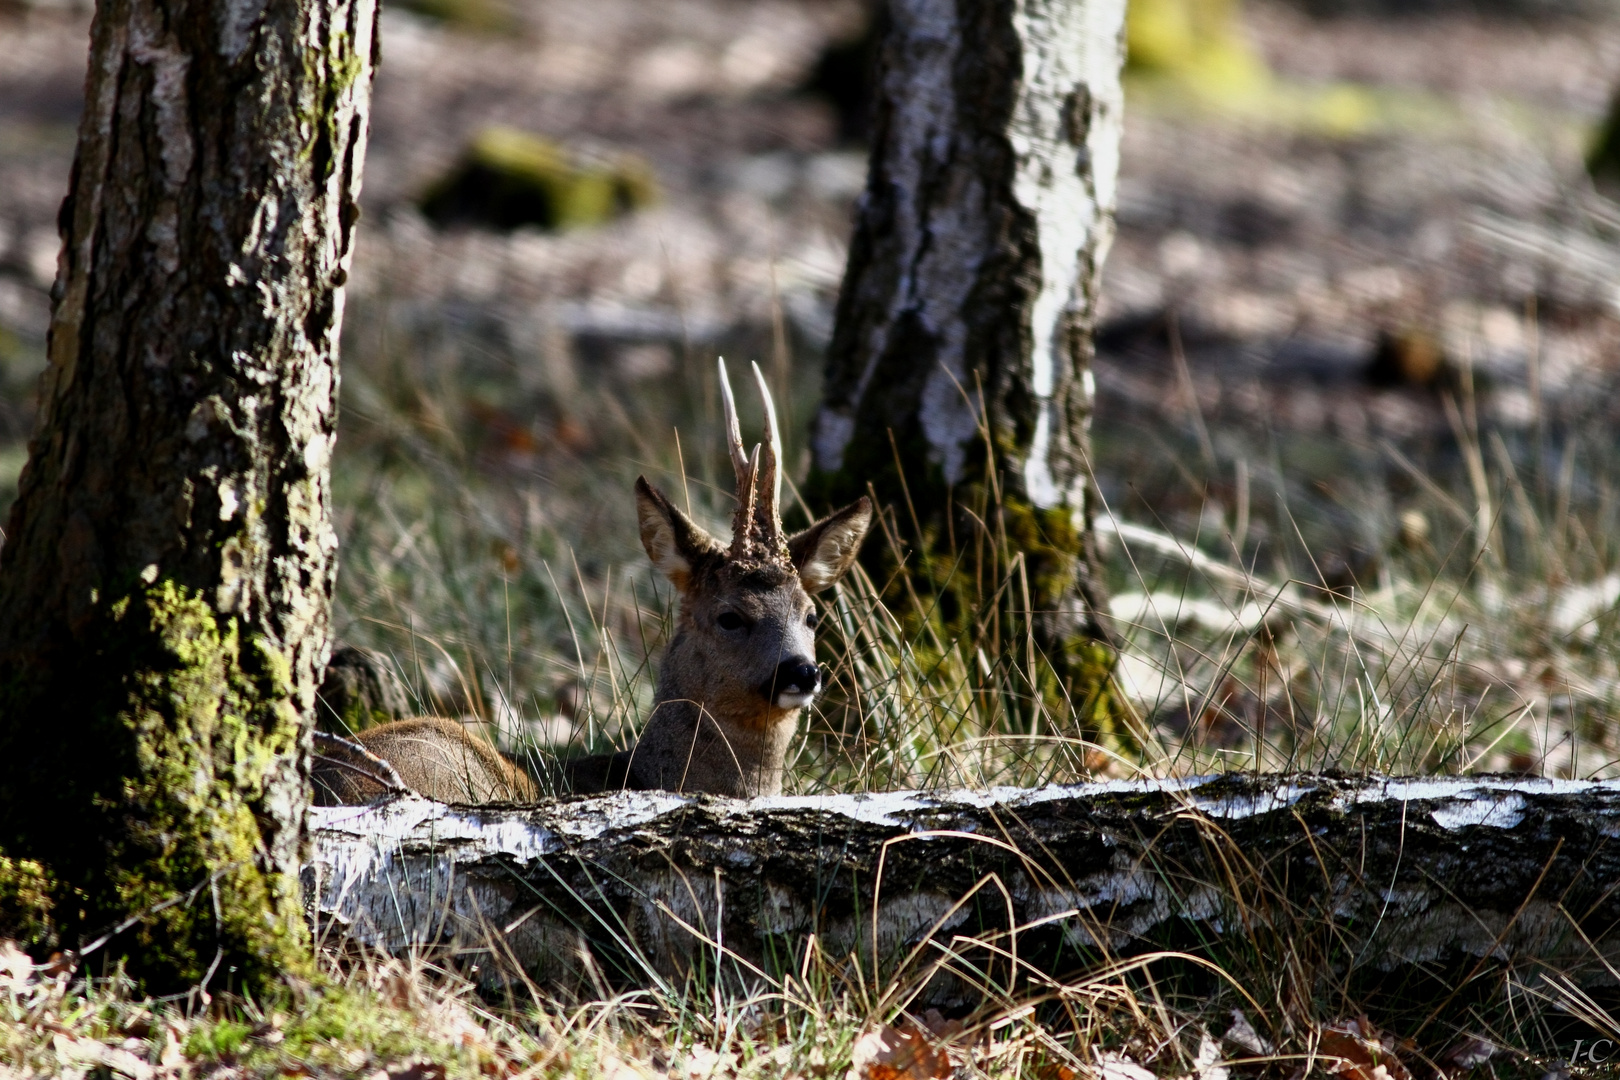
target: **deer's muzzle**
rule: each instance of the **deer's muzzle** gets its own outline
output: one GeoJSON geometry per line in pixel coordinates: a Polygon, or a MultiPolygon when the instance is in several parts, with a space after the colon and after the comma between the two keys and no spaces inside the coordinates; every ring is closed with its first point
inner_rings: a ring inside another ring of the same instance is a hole
{"type": "Polygon", "coordinates": [[[819,667],[811,661],[798,656],[781,662],[772,677],[761,689],[762,696],[779,708],[797,708],[809,703],[821,687],[821,675],[819,667]]]}

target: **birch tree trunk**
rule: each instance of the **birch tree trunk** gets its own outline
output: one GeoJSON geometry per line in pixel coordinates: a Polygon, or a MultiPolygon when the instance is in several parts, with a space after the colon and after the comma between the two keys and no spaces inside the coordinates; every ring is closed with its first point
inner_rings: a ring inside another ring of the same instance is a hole
{"type": "Polygon", "coordinates": [[[977,1005],[989,984],[1013,992],[1065,980],[1107,961],[1169,949],[1188,950],[1253,979],[1251,992],[1313,993],[1295,978],[1331,980],[1321,990],[1433,992],[1432,1005],[1485,971],[1560,972],[1578,985],[1615,985],[1620,951],[1620,783],[1458,777],[1411,780],[1302,775],[1107,782],[1066,787],[737,800],[634,792],[533,808],[451,807],[412,797],[373,806],[314,809],[315,858],[305,874],[319,931],[394,951],[437,945],[474,958],[487,981],[516,966],[554,990],[676,986],[693,977],[757,983],[760,976],[800,972],[811,945],[836,968],[857,954],[867,987],[923,987],[916,1005],[977,1005]],[[1276,974],[1285,957],[1303,964],[1285,980],[1276,974]]]}
{"type": "MultiPolygon", "coordinates": [[[[810,496],[836,504],[873,489],[908,534],[915,514],[922,554],[907,569],[928,579],[915,591],[938,595],[945,622],[969,626],[982,599],[969,584],[1021,577],[1007,592],[1014,641],[1028,624],[1076,705],[1099,690],[1096,667],[1079,663],[1088,640],[1107,639],[1106,602],[1090,526],[1094,505],[1087,440],[1094,390],[1090,367],[1098,272],[1110,242],[1121,125],[1124,0],[891,0],[890,29],[882,48],[868,186],[860,205],[828,359],[823,403],[815,422],[810,496]]],[[[879,572],[884,544],[868,544],[867,566],[879,572]]]]}
{"type": "Polygon", "coordinates": [[[0,552],[0,852],[46,866],[57,929],[67,946],[118,929],[107,948],[153,988],[176,989],[212,977],[254,987],[309,966],[296,872],[308,841],[304,828],[312,703],[325,661],[336,541],[329,519],[328,463],[335,429],[338,331],[352,246],[376,52],[376,0],[101,0],[94,23],[85,104],[70,191],[59,221],[64,236],[36,431],[0,552]]]}

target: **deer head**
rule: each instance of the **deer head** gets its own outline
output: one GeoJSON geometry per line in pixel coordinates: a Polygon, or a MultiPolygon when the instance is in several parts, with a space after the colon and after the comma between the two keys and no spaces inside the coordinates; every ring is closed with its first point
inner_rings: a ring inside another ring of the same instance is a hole
{"type": "Polygon", "coordinates": [[[654,713],[632,756],[629,780],[635,786],[744,795],[779,793],[785,755],[799,712],[821,689],[821,672],[815,661],[814,634],[818,616],[810,596],[831,586],[851,567],[872,518],[872,506],[864,497],[791,536],[784,535],[780,515],[779,433],[774,405],[757,364],[752,369],[765,408],[765,442],[746,454],[724,360],[720,361],[720,379],[729,453],[735,472],[737,505],[729,544],[707,533],[642,477],[635,483],[641,539],[650,560],[681,594],[677,628],[664,657],[654,713]]]}

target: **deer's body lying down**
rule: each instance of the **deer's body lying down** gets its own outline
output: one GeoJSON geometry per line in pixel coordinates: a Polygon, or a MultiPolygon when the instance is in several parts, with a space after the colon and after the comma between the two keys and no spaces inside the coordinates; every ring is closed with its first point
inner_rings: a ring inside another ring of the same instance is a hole
{"type": "MultiPolygon", "coordinates": [[[[355,740],[365,751],[389,764],[405,787],[433,799],[454,803],[534,802],[540,793],[530,776],[456,721],[435,717],[424,717],[393,722],[361,731],[355,740]]],[[[358,804],[370,801],[389,791],[389,778],[380,775],[373,762],[340,746],[323,750],[312,770],[316,805],[358,804]]]]}
{"type": "MultiPolygon", "coordinates": [[[[653,711],[634,749],[565,763],[568,786],[580,793],[632,788],[754,796],[781,793],[786,756],[802,709],[822,688],[813,642],[817,616],[810,595],[831,586],[850,568],[871,521],[871,504],[865,497],[788,538],[783,533],[779,513],[780,480],[775,409],[756,366],[754,371],[765,406],[767,432],[764,444],[745,456],[731,392],[722,363],[721,381],[738,502],[729,546],[699,527],[642,477],[635,485],[641,540],[650,560],[681,594],[676,630],[663,658],[653,711]]],[[[449,720],[412,720],[366,730],[357,737],[368,751],[394,765],[406,785],[423,794],[465,791],[452,802],[534,798],[534,784],[493,749],[449,720]]],[[[362,801],[386,789],[353,771],[329,787],[338,802],[362,801]]]]}

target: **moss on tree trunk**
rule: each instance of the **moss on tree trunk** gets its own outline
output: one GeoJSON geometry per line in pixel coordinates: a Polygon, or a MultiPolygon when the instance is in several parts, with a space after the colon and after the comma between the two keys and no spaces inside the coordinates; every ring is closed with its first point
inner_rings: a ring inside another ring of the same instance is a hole
{"type": "Polygon", "coordinates": [[[328,463],[336,420],[336,355],[376,53],[375,0],[272,0],[251,6],[186,0],[103,0],[94,23],[85,108],[68,202],[39,418],[0,555],[0,851],[37,868],[41,904],[63,944],[78,947],[111,932],[104,949],[158,991],[204,982],[260,988],[311,964],[297,883],[308,795],[309,719],[325,656],[336,543],[329,519],[328,463]]]}
{"type": "Polygon", "coordinates": [[[868,543],[863,559],[896,611],[938,624],[946,639],[1011,657],[1050,703],[1073,707],[1093,733],[1109,726],[1111,654],[1105,592],[1091,528],[1096,499],[1090,476],[1088,431],[1094,393],[1090,366],[1098,271],[1109,244],[1122,113],[1123,0],[895,0],[882,53],[871,164],[838,307],[822,409],[816,420],[810,497],[834,504],[873,490],[907,549],[902,565],[892,544],[868,543]]]}

